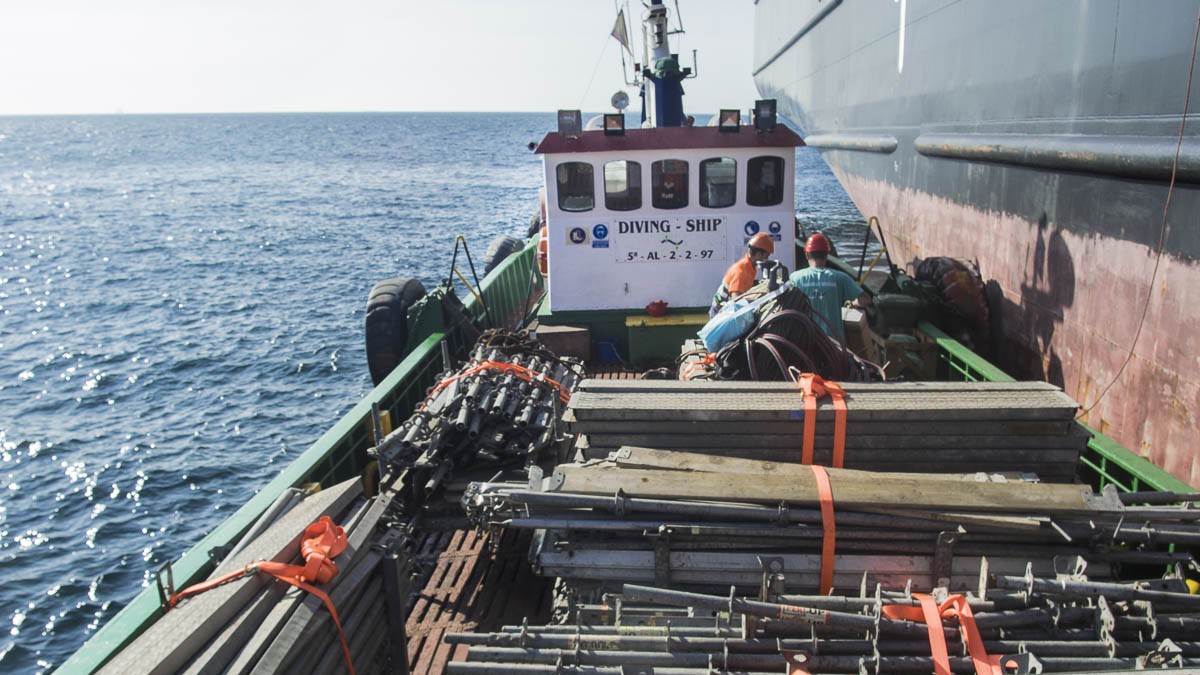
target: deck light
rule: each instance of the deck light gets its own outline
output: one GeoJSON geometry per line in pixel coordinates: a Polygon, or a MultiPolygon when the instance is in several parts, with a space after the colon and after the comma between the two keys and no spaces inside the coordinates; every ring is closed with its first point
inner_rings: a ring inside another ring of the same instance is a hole
{"type": "Polygon", "coordinates": [[[757,131],[773,131],[777,125],[777,103],[775,99],[765,99],[756,101],[755,106],[754,125],[757,131]]]}
{"type": "Polygon", "coordinates": [[[625,131],[625,125],[624,114],[620,113],[606,113],[604,116],[604,125],[603,127],[605,135],[623,135],[625,131]]]}
{"type": "Polygon", "coordinates": [[[582,130],[581,110],[558,110],[558,132],[568,137],[578,137],[582,130]]]}
{"type": "Polygon", "coordinates": [[[739,131],[740,123],[740,110],[736,109],[721,109],[719,116],[719,130],[722,132],[735,132],[739,131]]]}

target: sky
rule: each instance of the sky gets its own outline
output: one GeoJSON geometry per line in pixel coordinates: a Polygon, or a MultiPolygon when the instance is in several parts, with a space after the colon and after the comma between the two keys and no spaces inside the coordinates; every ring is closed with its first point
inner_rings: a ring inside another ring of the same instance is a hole
{"type": "MultiPolygon", "coordinates": [[[[0,11],[1,114],[72,114],[217,112],[426,111],[550,111],[562,108],[606,112],[612,93],[623,88],[637,106],[636,91],[623,83],[620,44],[610,36],[617,12],[612,0],[100,0],[41,0],[6,3],[0,11]]],[[[720,108],[750,108],[757,95],[752,79],[753,0],[678,0],[685,35],[671,38],[684,67],[693,67],[692,50],[696,48],[699,79],[685,81],[685,107],[690,114],[714,113],[720,108]]],[[[641,56],[641,2],[632,0],[629,30],[634,54],[641,56]]],[[[675,26],[675,0],[665,0],[675,26]]]]}

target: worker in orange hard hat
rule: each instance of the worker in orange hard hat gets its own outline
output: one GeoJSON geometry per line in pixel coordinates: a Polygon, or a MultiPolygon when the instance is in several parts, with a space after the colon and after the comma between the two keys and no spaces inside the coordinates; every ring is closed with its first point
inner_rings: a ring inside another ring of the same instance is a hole
{"type": "Polygon", "coordinates": [[[710,316],[715,316],[728,301],[745,292],[755,283],[758,264],[767,260],[774,252],[774,243],[767,233],[757,233],[749,240],[747,246],[747,254],[731,265],[725,273],[722,283],[713,297],[709,312],[710,316]]]}
{"type": "Polygon", "coordinates": [[[844,342],[845,337],[841,316],[841,308],[848,301],[854,301],[860,308],[871,305],[871,297],[847,273],[827,267],[827,259],[832,246],[826,236],[818,232],[809,237],[805,245],[805,256],[808,262],[807,268],[797,270],[790,277],[790,281],[804,292],[818,316],[817,321],[828,335],[844,342]]]}

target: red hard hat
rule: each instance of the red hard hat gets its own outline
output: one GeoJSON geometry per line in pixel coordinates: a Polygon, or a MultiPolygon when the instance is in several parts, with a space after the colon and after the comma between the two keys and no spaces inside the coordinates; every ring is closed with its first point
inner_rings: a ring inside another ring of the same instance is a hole
{"type": "Polygon", "coordinates": [[[822,233],[815,233],[808,238],[805,247],[805,253],[814,252],[828,252],[832,249],[829,240],[822,233]]]}
{"type": "Polygon", "coordinates": [[[763,233],[759,233],[754,235],[748,242],[748,246],[764,250],[770,254],[774,254],[774,246],[772,238],[767,233],[763,233]]]}

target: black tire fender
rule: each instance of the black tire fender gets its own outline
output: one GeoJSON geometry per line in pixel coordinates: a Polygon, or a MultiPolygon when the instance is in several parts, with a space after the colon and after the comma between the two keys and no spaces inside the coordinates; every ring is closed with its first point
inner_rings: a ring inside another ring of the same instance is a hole
{"type": "Polygon", "coordinates": [[[513,253],[521,250],[526,243],[522,240],[511,236],[499,235],[492,240],[487,249],[484,258],[483,274],[486,276],[506,258],[513,253]]]}
{"type": "Polygon", "coordinates": [[[378,385],[403,359],[407,354],[408,324],[408,310],[425,295],[427,291],[419,280],[411,278],[390,278],[376,283],[371,290],[368,298],[365,322],[365,343],[368,365],[373,384],[378,385]]]}

